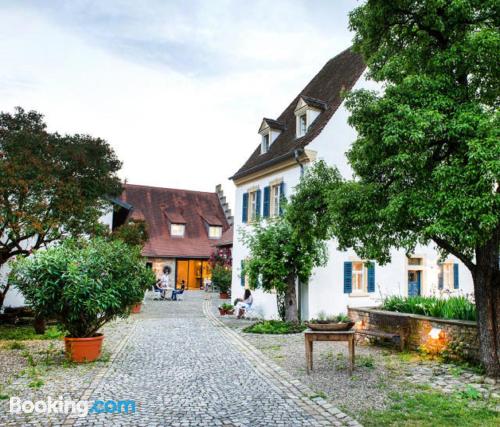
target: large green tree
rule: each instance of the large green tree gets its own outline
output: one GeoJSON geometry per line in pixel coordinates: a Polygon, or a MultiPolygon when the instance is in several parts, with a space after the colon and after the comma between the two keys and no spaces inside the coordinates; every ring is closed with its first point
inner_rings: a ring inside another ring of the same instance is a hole
{"type": "MultiPolygon", "coordinates": [[[[86,135],[64,135],[48,132],[42,115],[34,111],[27,112],[17,107],[14,113],[0,113],[0,268],[12,258],[19,255],[26,256],[39,248],[68,235],[78,235],[93,230],[104,209],[109,203],[105,196],[118,195],[121,191],[121,185],[116,173],[121,168],[121,163],[110,146],[104,140],[86,135]]],[[[0,283],[0,308],[9,287],[9,283],[0,283]]]]}
{"type": "Polygon", "coordinates": [[[330,199],[330,218],[333,234],[337,237],[341,248],[353,247],[361,256],[381,262],[390,261],[390,247],[403,248],[410,254],[417,244],[427,244],[433,241],[442,252],[453,254],[467,266],[473,277],[478,315],[479,334],[482,360],[489,374],[500,376],[500,273],[499,269],[500,213],[499,70],[500,56],[499,9],[497,0],[370,0],[350,13],[350,26],[355,33],[354,48],[364,56],[372,79],[385,84],[382,94],[359,90],[348,95],[347,106],[351,113],[349,121],[359,134],[347,156],[355,174],[355,180],[334,184],[330,199]]]}

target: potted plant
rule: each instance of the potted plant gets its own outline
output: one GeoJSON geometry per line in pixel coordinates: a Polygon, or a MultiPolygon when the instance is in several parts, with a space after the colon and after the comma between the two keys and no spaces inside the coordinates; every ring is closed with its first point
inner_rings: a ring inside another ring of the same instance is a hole
{"type": "Polygon", "coordinates": [[[234,306],[230,304],[226,303],[224,303],[218,307],[220,315],[223,316],[227,314],[230,315],[234,314],[234,306]]]}
{"type": "Polygon", "coordinates": [[[220,265],[215,265],[212,271],[212,281],[213,285],[218,287],[220,292],[220,299],[229,299],[228,291],[231,285],[232,275],[231,268],[226,266],[220,265]]]}
{"type": "Polygon", "coordinates": [[[46,318],[56,318],[66,332],[65,343],[67,357],[76,362],[88,362],[96,360],[100,355],[104,336],[99,331],[104,324],[118,317],[126,317],[130,311],[130,307],[142,299],[145,285],[154,279],[150,270],[146,268],[138,247],[128,245],[121,241],[107,241],[103,239],[68,240],[57,246],[36,252],[32,257],[18,260],[14,265],[9,279],[21,290],[27,302],[37,314],[46,318]]]}
{"type": "Polygon", "coordinates": [[[337,315],[328,315],[324,312],[319,312],[318,317],[307,322],[307,326],[312,330],[327,331],[343,331],[350,330],[355,323],[346,315],[342,313],[337,315]]]}

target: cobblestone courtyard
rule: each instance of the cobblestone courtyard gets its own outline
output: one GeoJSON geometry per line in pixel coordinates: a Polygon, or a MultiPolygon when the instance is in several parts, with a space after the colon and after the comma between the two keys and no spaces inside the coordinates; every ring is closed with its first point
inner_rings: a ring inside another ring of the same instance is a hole
{"type": "Polygon", "coordinates": [[[84,366],[65,367],[61,365],[50,368],[44,385],[36,390],[26,387],[26,378],[22,375],[8,385],[9,394],[32,400],[45,399],[49,396],[88,400],[134,400],[138,409],[132,414],[91,414],[84,418],[38,415],[15,415],[8,413],[8,400],[2,401],[0,425],[124,425],[145,426],[154,425],[177,426],[259,426],[280,425],[285,426],[360,425],[320,398],[311,400],[311,391],[269,361],[263,361],[260,353],[215,319],[211,312],[218,300],[211,302],[212,295],[201,292],[189,292],[182,302],[148,301],[142,313],[130,320],[118,322],[106,331],[106,339],[114,345],[108,348],[110,360],[84,366]]]}

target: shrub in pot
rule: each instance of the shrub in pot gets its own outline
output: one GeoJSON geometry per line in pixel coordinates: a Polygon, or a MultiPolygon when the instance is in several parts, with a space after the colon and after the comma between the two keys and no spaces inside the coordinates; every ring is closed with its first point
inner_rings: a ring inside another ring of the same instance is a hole
{"type": "Polygon", "coordinates": [[[220,315],[223,316],[227,314],[231,315],[234,314],[234,306],[230,304],[226,303],[222,303],[218,308],[220,315]]]}
{"type": "Polygon", "coordinates": [[[342,313],[335,315],[327,315],[323,312],[318,313],[318,317],[307,322],[308,327],[313,330],[336,331],[340,331],[347,330],[351,329],[354,323],[348,316],[342,313]]]}
{"type": "Polygon", "coordinates": [[[213,285],[218,287],[220,291],[220,299],[229,299],[228,292],[231,285],[232,275],[231,268],[221,265],[215,265],[212,270],[212,281],[213,285]]]}
{"type": "Polygon", "coordinates": [[[130,311],[130,307],[142,299],[145,287],[151,278],[151,272],[146,266],[140,254],[140,248],[131,246],[119,241],[108,241],[98,238],[89,240],[67,240],[60,245],[36,252],[33,256],[18,260],[14,265],[9,279],[23,292],[27,302],[39,316],[58,319],[66,332],[65,342],[67,356],[77,362],[92,361],[100,357],[103,335],[98,332],[104,324],[118,317],[126,317],[130,311]]]}

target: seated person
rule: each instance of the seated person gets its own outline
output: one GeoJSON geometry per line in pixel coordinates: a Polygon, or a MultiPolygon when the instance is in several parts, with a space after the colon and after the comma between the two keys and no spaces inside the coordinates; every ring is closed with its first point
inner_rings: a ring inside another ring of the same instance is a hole
{"type": "Polygon", "coordinates": [[[170,268],[166,265],[163,269],[163,273],[160,279],[156,282],[156,286],[161,292],[161,299],[165,299],[166,297],[166,292],[169,288],[169,278],[170,268]]]}
{"type": "Polygon", "coordinates": [[[253,303],[253,297],[250,290],[249,289],[245,289],[243,300],[239,300],[236,305],[235,310],[238,319],[242,318],[244,316],[245,312],[249,310],[251,307],[253,303]]]}
{"type": "Polygon", "coordinates": [[[175,290],[177,289],[172,290],[171,300],[174,301],[178,300],[177,299],[177,295],[183,294],[183,293],[185,289],[185,281],[183,280],[182,279],[180,288],[179,290],[175,290]]]}

